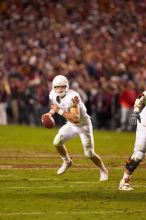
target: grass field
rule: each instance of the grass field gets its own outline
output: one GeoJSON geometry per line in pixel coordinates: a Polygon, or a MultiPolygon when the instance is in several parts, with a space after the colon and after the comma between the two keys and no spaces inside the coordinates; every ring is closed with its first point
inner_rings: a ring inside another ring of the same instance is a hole
{"type": "Polygon", "coordinates": [[[95,220],[93,219],[104,220],[110,219],[117,220],[141,220],[146,219],[146,179],[145,160],[133,175],[132,184],[136,190],[129,192],[119,192],[118,185],[123,173],[124,165],[126,159],[132,152],[135,134],[126,132],[119,133],[112,131],[94,131],[95,141],[95,150],[103,159],[109,171],[109,180],[105,182],[99,182],[99,172],[91,162],[84,158],[82,147],[78,137],[68,142],[67,146],[68,150],[74,161],[74,166],[69,169],[64,175],[58,176],[56,172],[62,161],[61,161],[52,144],[53,139],[58,129],[47,130],[41,127],[11,126],[1,126],[0,129],[0,220],[21,220],[34,220],[72,220],[95,220]]]}

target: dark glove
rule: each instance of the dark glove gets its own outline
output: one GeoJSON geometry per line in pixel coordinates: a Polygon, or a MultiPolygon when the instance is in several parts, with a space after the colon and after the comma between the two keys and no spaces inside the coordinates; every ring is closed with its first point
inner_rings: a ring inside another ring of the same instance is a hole
{"type": "Polygon", "coordinates": [[[129,125],[134,126],[138,125],[137,124],[137,119],[141,124],[141,118],[138,112],[134,112],[130,115],[129,120],[129,125]]]}

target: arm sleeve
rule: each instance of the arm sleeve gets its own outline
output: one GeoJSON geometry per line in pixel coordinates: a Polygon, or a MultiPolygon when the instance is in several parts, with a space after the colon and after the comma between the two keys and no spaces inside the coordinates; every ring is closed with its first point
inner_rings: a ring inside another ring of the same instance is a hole
{"type": "Polygon", "coordinates": [[[136,100],[135,101],[134,107],[134,111],[140,113],[141,112],[145,105],[146,97],[146,91],[144,92],[139,95],[138,96],[136,100]]]}

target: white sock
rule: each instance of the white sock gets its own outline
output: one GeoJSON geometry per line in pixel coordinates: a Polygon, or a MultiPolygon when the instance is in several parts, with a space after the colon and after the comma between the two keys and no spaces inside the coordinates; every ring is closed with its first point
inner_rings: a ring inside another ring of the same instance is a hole
{"type": "Polygon", "coordinates": [[[125,172],[124,171],[123,179],[130,179],[131,175],[132,174],[129,174],[125,172]]]}

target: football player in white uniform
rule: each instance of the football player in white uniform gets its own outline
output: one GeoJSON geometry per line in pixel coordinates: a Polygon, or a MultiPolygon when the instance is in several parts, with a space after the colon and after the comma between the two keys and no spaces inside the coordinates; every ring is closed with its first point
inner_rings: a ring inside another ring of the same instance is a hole
{"type": "Polygon", "coordinates": [[[132,156],[127,160],[123,177],[120,182],[119,186],[119,190],[122,190],[129,191],[133,190],[133,187],[130,186],[130,179],[134,171],[143,159],[144,159],[146,151],[146,108],[145,104],[146,100],[146,92],[145,90],[142,94],[138,95],[134,105],[134,110],[130,117],[129,118],[129,123],[131,126],[135,126],[137,125],[135,142],[132,156]]]}
{"type": "Polygon", "coordinates": [[[68,81],[66,77],[62,75],[57,75],[53,80],[52,85],[52,89],[49,95],[49,97],[52,103],[50,110],[47,114],[51,117],[55,112],[62,116],[67,120],[67,123],[60,128],[57,134],[54,139],[53,143],[61,157],[63,161],[62,165],[57,172],[57,174],[62,174],[72,165],[72,161],[68,153],[64,143],[70,139],[71,139],[77,135],[79,135],[83,146],[85,157],[90,159],[100,170],[100,181],[108,180],[108,172],[103,162],[99,156],[95,153],[94,148],[93,130],[90,118],[86,111],[86,108],[79,95],[76,91],[69,89],[69,85],[68,81]]]}

